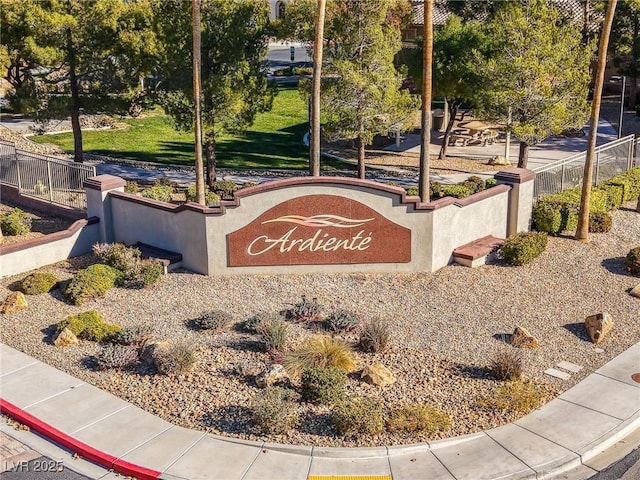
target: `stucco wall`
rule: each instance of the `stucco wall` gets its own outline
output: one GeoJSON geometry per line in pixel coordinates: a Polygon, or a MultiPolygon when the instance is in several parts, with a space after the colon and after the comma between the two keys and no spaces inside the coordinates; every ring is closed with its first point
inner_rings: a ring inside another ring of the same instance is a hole
{"type": "MultiPolygon", "coordinates": [[[[517,189],[505,183],[462,200],[447,198],[424,204],[416,197],[408,197],[403,189],[369,181],[332,177],[304,177],[271,182],[238,191],[233,201],[223,201],[220,207],[206,208],[192,203],[173,205],[140,197],[117,190],[102,189],[102,203],[106,206],[104,216],[110,218],[104,230],[116,241],[131,244],[141,242],[183,254],[183,267],[203,274],[218,275],[313,272],[432,272],[451,262],[453,249],[487,235],[506,238],[510,222],[515,221],[520,229],[521,219],[512,218],[514,213],[526,217],[531,208],[531,183],[519,183],[517,189]],[[379,217],[411,231],[409,262],[387,263],[363,263],[298,264],[251,266],[230,266],[229,235],[244,228],[272,209],[294,199],[308,199],[313,196],[318,203],[317,214],[328,213],[323,210],[322,200],[340,197],[366,206],[379,217]]],[[[114,177],[96,181],[95,189],[109,182],[115,185],[114,177]]],[[[520,172],[514,172],[514,176],[519,178],[520,172]]]]}
{"type": "Polygon", "coordinates": [[[141,242],[170,251],[181,253],[183,257],[183,267],[199,273],[208,274],[208,248],[206,226],[207,213],[179,208],[173,205],[142,198],[134,195],[118,192],[109,194],[110,200],[114,240],[128,244],[141,242]]]}

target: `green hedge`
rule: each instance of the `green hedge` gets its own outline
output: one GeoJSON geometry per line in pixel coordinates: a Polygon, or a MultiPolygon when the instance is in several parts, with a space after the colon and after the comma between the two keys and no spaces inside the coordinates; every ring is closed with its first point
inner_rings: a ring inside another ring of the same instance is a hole
{"type": "Polygon", "coordinates": [[[542,232],[521,232],[508,238],[500,250],[501,257],[509,263],[518,266],[524,265],[530,262],[541,254],[546,249],[547,243],[547,234],[542,232]]]}
{"type": "MultiPolygon", "coordinates": [[[[576,230],[581,197],[581,186],[576,188],[544,197],[535,204],[532,212],[533,224],[534,229],[554,235],[558,235],[564,231],[576,230]]],[[[640,196],[640,167],[636,167],[617,176],[591,189],[590,214],[601,213],[617,209],[624,203],[636,199],[640,196]]]]}

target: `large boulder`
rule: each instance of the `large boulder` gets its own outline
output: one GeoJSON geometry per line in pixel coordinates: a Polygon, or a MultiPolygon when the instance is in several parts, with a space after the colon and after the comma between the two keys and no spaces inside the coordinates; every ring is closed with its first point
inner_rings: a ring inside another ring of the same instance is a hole
{"type": "Polygon", "coordinates": [[[514,331],[510,338],[510,343],[513,347],[535,349],[539,348],[539,343],[537,339],[525,328],[521,326],[516,326],[514,331]]]}
{"type": "Polygon", "coordinates": [[[7,296],[0,306],[0,314],[8,314],[22,310],[27,308],[28,306],[25,296],[22,292],[13,292],[7,296]]]}
{"type": "Polygon", "coordinates": [[[76,336],[69,328],[65,327],[57,336],[54,341],[54,345],[60,347],[64,347],[80,343],[76,336]]]}
{"type": "Polygon", "coordinates": [[[258,387],[260,388],[264,388],[286,380],[289,378],[283,365],[279,364],[272,364],[256,376],[255,380],[258,387]]]}
{"type": "Polygon", "coordinates": [[[613,328],[614,323],[609,313],[605,312],[585,317],[585,327],[589,337],[594,344],[600,344],[613,328]]]}
{"type": "Polygon", "coordinates": [[[388,368],[381,364],[375,364],[364,367],[360,374],[360,379],[369,384],[384,387],[394,383],[395,379],[392,373],[388,368]]]}

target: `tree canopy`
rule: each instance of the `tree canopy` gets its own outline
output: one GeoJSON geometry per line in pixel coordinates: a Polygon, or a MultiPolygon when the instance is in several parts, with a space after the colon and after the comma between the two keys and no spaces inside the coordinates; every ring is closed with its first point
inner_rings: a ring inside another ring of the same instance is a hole
{"type": "Polygon", "coordinates": [[[358,176],[363,179],[365,174],[365,146],[371,142],[376,134],[386,134],[395,126],[408,121],[412,123],[414,113],[417,108],[417,101],[405,90],[400,89],[403,80],[393,64],[394,55],[400,50],[400,26],[388,20],[398,2],[394,0],[334,0],[333,5],[333,14],[326,27],[332,39],[327,50],[330,61],[327,70],[331,76],[324,82],[322,107],[325,115],[325,132],[329,138],[354,139],[358,148],[358,176]]]}
{"type": "Polygon", "coordinates": [[[568,128],[581,128],[587,119],[588,111],[589,65],[593,50],[593,45],[584,45],[579,27],[564,19],[548,0],[533,0],[525,3],[511,2],[499,9],[487,27],[491,42],[487,57],[477,59],[486,81],[482,96],[478,99],[481,112],[487,117],[503,124],[520,140],[520,150],[519,167],[527,167],[528,147],[536,144],[552,134],[557,134],[568,128]],[[509,111],[512,119],[509,123],[509,111]]]}
{"type": "MultiPolygon", "coordinates": [[[[202,121],[204,146],[207,163],[207,181],[210,186],[216,179],[215,167],[216,161],[215,143],[218,136],[226,132],[240,132],[252,124],[256,114],[270,109],[276,89],[267,82],[267,66],[263,61],[266,54],[268,37],[271,33],[268,4],[260,0],[249,0],[241,2],[233,0],[208,0],[202,3],[201,14],[202,121]]],[[[191,60],[192,38],[190,5],[181,0],[154,0],[154,7],[157,32],[163,47],[159,69],[159,100],[178,128],[188,130],[193,129],[193,90],[191,60]]]]}
{"type": "Polygon", "coordinates": [[[20,72],[14,78],[23,84],[21,88],[30,88],[31,112],[40,120],[71,117],[74,139],[74,160],[82,162],[82,135],[79,118],[81,112],[85,113],[127,110],[138,89],[140,76],[146,74],[151,67],[155,44],[150,22],[150,11],[147,1],[128,2],[121,0],[95,0],[90,2],[79,0],[25,0],[14,2],[4,0],[2,6],[3,33],[7,29],[11,34],[3,38],[4,50],[10,54],[10,71],[20,72]],[[30,66],[29,75],[24,74],[24,66],[30,66]],[[17,26],[13,22],[23,20],[27,23],[17,26]],[[19,49],[18,42],[23,42],[25,48],[19,49]],[[39,77],[34,80],[34,70],[39,77]]]}

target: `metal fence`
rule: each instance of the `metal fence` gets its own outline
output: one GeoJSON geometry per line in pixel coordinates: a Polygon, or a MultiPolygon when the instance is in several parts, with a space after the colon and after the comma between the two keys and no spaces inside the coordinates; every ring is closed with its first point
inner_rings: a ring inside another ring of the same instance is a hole
{"type": "MultiPolygon", "coordinates": [[[[582,184],[586,156],[586,152],[582,152],[556,162],[534,169],[536,176],[534,188],[534,197],[536,198],[576,187],[582,184]]],[[[593,185],[609,179],[633,167],[634,163],[634,143],[635,145],[635,164],[640,162],[639,142],[631,135],[596,148],[594,161],[593,180],[593,185]]]]}
{"type": "Polygon", "coordinates": [[[95,167],[81,164],[58,158],[17,149],[14,143],[0,140],[0,181],[17,187],[21,194],[42,199],[54,204],[63,205],[79,209],[86,209],[86,195],[83,188],[83,184],[86,179],[95,176],[95,167]]]}

